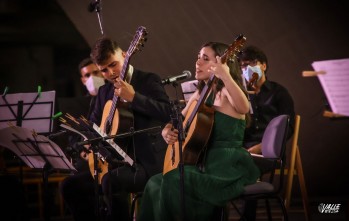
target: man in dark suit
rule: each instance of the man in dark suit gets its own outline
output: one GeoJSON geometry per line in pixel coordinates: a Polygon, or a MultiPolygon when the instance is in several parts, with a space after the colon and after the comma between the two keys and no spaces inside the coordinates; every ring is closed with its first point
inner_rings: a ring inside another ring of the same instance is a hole
{"type": "MultiPolygon", "coordinates": [[[[96,100],[95,107],[90,116],[90,121],[99,126],[106,121],[106,115],[102,115],[105,108],[108,116],[110,112],[107,107],[106,102],[112,100],[115,95],[120,98],[116,103],[119,114],[122,109],[130,113],[133,117],[133,128],[126,128],[126,130],[137,131],[161,125],[170,121],[171,110],[168,96],[166,94],[159,76],[153,73],[149,73],[138,70],[127,64],[127,55],[119,46],[116,42],[106,37],[102,37],[97,41],[92,49],[91,58],[101,71],[108,83],[100,87],[96,100]]],[[[118,145],[128,144],[122,147],[135,162],[134,166],[125,165],[117,167],[105,174],[102,179],[101,185],[108,209],[107,218],[111,220],[129,220],[130,216],[128,207],[129,201],[129,193],[139,192],[142,191],[148,179],[153,175],[162,171],[164,157],[167,146],[161,136],[160,131],[155,132],[136,133],[131,137],[129,142],[123,142],[118,145]]],[[[72,212],[76,220],[89,219],[95,215],[90,203],[87,205],[88,200],[93,198],[94,193],[92,176],[89,174],[89,178],[80,178],[81,182],[75,181],[75,186],[78,190],[74,191],[71,187],[61,193],[72,212]],[[84,181],[84,188],[79,187],[84,181]]],[[[115,127],[121,127],[123,118],[120,114],[114,117],[120,117],[119,121],[119,125],[112,125],[112,131],[115,127]]],[[[117,128],[118,134],[122,128],[117,128]]],[[[118,143],[119,139],[114,141],[118,143]]],[[[105,127],[101,127],[103,131],[105,127]]]]}

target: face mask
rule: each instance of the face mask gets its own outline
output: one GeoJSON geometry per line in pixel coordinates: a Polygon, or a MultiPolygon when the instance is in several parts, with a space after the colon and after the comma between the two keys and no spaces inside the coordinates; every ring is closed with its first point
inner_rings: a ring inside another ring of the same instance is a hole
{"type": "Polygon", "coordinates": [[[253,67],[249,65],[243,70],[243,75],[246,80],[248,81],[252,78],[252,74],[255,73],[259,74],[258,75],[258,79],[257,81],[261,78],[262,74],[262,70],[261,70],[259,65],[253,66],[253,67]]]}
{"type": "Polygon", "coordinates": [[[97,95],[99,87],[105,84],[104,78],[99,77],[91,75],[86,82],[85,85],[90,94],[93,96],[97,95]]]}

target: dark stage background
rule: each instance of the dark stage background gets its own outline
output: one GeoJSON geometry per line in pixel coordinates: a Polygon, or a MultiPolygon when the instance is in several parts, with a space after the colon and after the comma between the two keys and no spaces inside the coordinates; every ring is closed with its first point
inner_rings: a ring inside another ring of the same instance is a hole
{"type": "MultiPolygon", "coordinates": [[[[183,70],[195,71],[194,63],[200,46],[207,41],[219,41],[230,43],[241,32],[247,37],[247,44],[253,44],[263,49],[269,57],[268,78],[281,83],[288,88],[295,101],[296,112],[301,115],[301,124],[299,142],[306,182],[310,199],[316,202],[326,199],[333,199],[332,203],[347,201],[349,194],[348,186],[349,150],[349,119],[331,119],[323,116],[323,111],[328,108],[325,95],[317,78],[304,78],[301,74],[303,70],[312,70],[311,63],[315,61],[349,58],[349,20],[348,15],[349,5],[347,0],[308,1],[252,0],[202,0],[198,1],[180,0],[173,1],[163,0],[131,0],[127,1],[111,0],[102,0],[102,19],[105,33],[118,41],[126,51],[138,26],[145,26],[149,32],[148,39],[143,50],[132,57],[131,63],[138,68],[158,73],[164,78],[169,76],[181,74],[183,70]]],[[[9,93],[36,91],[39,84],[45,90],[56,90],[58,98],[81,96],[84,92],[80,82],[77,66],[80,60],[89,55],[89,46],[101,35],[96,13],[91,13],[86,9],[91,0],[0,0],[0,89],[1,93],[5,86],[9,86],[9,93]]],[[[165,86],[171,98],[175,99],[174,89],[170,86],[165,86]]]]}

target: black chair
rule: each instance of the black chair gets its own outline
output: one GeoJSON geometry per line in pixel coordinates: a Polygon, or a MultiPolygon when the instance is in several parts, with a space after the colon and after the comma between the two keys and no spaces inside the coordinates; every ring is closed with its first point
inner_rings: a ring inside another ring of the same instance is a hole
{"type": "MultiPolygon", "coordinates": [[[[284,172],[285,164],[286,162],[285,157],[286,143],[287,133],[289,125],[289,115],[280,115],[271,120],[266,129],[262,139],[262,155],[251,154],[254,157],[261,157],[272,162],[273,168],[271,171],[268,181],[259,181],[254,184],[245,186],[244,193],[237,198],[232,200],[231,202],[233,206],[241,217],[242,220],[246,220],[245,219],[242,214],[237,207],[234,202],[238,199],[246,201],[247,200],[255,200],[264,199],[266,203],[266,207],[269,220],[272,220],[271,214],[270,210],[269,199],[277,199],[278,202],[281,208],[284,220],[287,221],[288,217],[284,202],[282,198],[280,193],[283,186],[284,172]],[[280,170],[280,173],[278,182],[275,182],[274,177],[276,169],[280,170]]],[[[224,221],[224,218],[220,219],[224,221]]]]}

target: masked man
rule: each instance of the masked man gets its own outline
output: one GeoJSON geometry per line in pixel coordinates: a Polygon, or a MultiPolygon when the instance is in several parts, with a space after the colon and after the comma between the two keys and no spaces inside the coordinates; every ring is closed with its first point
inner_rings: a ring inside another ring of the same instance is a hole
{"type": "MultiPolygon", "coordinates": [[[[267,57],[263,51],[254,46],[248,46],[243,49],[239,57],[240,63],[244,77],[246,81],[246,85],[249,92],[249,98],[251,106],[250,110],[251,118],[251,122],[250,126],[246,128],[245,132],[243,145],[250,153],[261,154],[261,143],[266,127],[272,119],[280,115],[285,114],[290,115],[290,125],[287,138],[289,139],[292,135],[294,130],[294,119],[295,115],[293,99],[286,88],[280,84],[276,82],[268,80],[266,74],[269,67],[267,57]]],[[[244,217],[246,221],[255,220],[256,216],[257,201],[253,200],[249,200],[245,202],[244,217]]],[[[273,165],[267,160],[257,157],[253,159],[260,170],[261,174],[264,174],[270,171],[273,165]]]]}
{"type": "Polygon", "coordinates": [[[89,119],[91,112],[90,112],[93,108],[95,103],[95,99],[98,92],[99,87],[105,84],[105,80],[102,74],[98,68],[92,61],[90,58],[85,58],[87,59],[82,60],[79,65],[79,69],[81,77],[80,76],[81,81],[86,87],[88,91],[88,96],[91,96],[91,100],[89,110],[87,115],[86,118],[89,119]]]}

